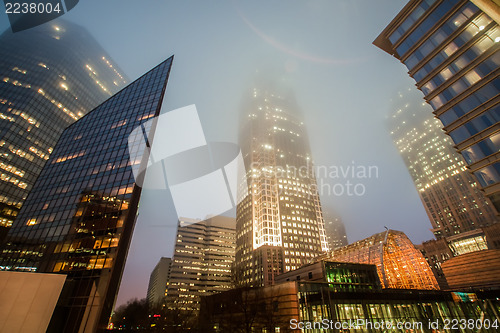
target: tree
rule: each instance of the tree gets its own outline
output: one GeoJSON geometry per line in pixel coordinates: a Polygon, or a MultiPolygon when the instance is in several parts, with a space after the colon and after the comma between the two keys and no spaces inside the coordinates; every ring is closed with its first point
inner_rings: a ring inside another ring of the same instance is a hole
{"type": "Polygon", "coordinates": [[[130,300],[125,304],[120,306],[115,312],[112,317],[112,322],[115,328],[122,328],[125,332],[130,331],[144,330],[149,328],[149,322],[148,303],[146,299],[139,300],[137,298],[130,300]]]}
{"type": "Polygon", "coordinates": [[[118,308],[112,317],[112,321],[114,328],[124,332],[163,332],[168,333],[197,332],[198,317],[196,311],[191,311],[176,309],[167,309],[163,304],[158,304],[150,306],[146,299],[133,299],[118,308]]]}

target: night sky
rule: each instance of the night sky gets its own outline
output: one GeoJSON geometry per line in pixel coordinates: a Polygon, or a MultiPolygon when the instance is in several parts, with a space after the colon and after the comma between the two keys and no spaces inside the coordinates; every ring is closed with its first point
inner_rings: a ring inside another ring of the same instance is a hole
{"type": "MultiPolygon", "coordinates": [[[[84,0],[63,17],[88,29],[131,79],[135,79],[171,55],[175,55],[163,108],[167,111],[192,104],[196,104],[207,141],[237,142],[238,120],[243,96],[248,93],[256,72],[280,73],[280,80],[292,88],[305,119],[315,164],[335,168],[376,166],[379,176],[368,179],[325,179],[326,182],[361,183],[366,191],[363,196],[326,194],[321,197],[322,205],[339,215],[345,223],[349,241],[353,242],[384,230],[384,226],[405,232],[415,244],[432,238],[431,225],[403,162],[391,140],[386,118],[391,112],[392,99],[398,97],[398,91],[414,86],[414,82],[408,77],[406,68],[399,61],[372,45],[373,41],[406,3],[400,0],[236,1],[102,0],[84,0]]],[[[162,256],[172,256],[177,219],[169,192],[148,190],[143,193],[139,215],[117,303],[121,304],[131,298],[145,298],[150,271],[162,256]]],[[[0,14],[0,29],[8,29],[6,14],[0,14]]]]}

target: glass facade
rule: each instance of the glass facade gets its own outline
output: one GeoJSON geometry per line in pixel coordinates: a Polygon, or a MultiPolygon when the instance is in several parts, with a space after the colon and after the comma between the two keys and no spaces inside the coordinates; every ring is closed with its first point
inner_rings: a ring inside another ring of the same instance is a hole
{"type": "Polygon", "coordinates": [[[322,212],[307,134],[298,109],[291,94],[280,95],[269,90],[255,88],[246,104],[243,114],[240,142],[246,169],[246,182],[248,186],[248,195],[237,205],[237,218],[236,263],[243,277],[244,283],[257,286],[272,284],[276,275],[298,268],[328,249],[322,212]]]}
{"type": "Polygon", "coordinates": [[[381,289],[381,286],[376,267],[373,265],[365,265],[349,263],[343,263],[324,261],[325,281],[329,283],[329,288],[333,290],[343,291],[364,290],[381,289]]]}
{"type": "MultiPolygon", "coordinates": [[[[496,12],[483,12],[471,1],[444,0],[431,7],[427,6],[426,13],[413,20],[404,33],[397,33],[407,20],[421,12],[423,5],[428,1],[412,0],[406,6],[377,38],[374,44],[399,59],[408,67],[409,75],[415,79],[418,88],[424,93],[426,101],[433,107],[435,115],[441,120],[445,132],[450,135],[456,146],[456,150],[463,155],[470,170],[496,209],[500,211],[500,159],[499,150],[495,143],[499,132],[500,108],[500,81],[499,77],[500,53],[500,29],[497,22],[491,18],[496,12]]],[[[493,7],[484,6],[486,11],[493,7]]]]}
{"type": "MultiPolygon", "coordinates": [[[[497,332],[500,324],[498,316],[499,305],[498,293],[484,292],[446,292],[430,290],[390,290],[377,288],[375,281],[367,278],[367,287],[373,282],[372,288],[354,288],[347,277],[345,286],[324,282],[291,281],[260,288],[243,288],[235,289],[203,298],[201,313],[201,320],[204,324],[203,332],[228,332],[251,331],[256,333],[281,332],[337,333],[342,332],[371,333],[377,332],[394,333],[431,333],[443,332],[480,333],[497,332]]],[[[349,276],[361,271],[357,268],[345,271],[349,276]]]]}
{"type": "Polygon", "coordinates": [[[303,332],[313,333],[326,332],[409,332],[418,333],[451,331],[452,320],[465,320],[466,325],[456,325],[454,332],[468,333],[477,332],[485,333],[495,331],[499,324],[496,312],[498,308],[498,302],[486,300],[481,300],[473,293],[455,293],[435,291],[413,290],[409,291],[401,290],[380,290],[343,292],[331,287],[328,283],[303,283],[298,283],[298,300],[300,317],[304,324],[303,332]],[[328,325],[326,329],[322,325],[325,319],[328,325]],[[428,325],[432,322],[437,322],[433,328],[428,325]],[[444,329],[447,322],[449,329],[444,329]]]}
{"type": "Polygon", "coordinates": [[[13,34],[10,29],[0,36],[0,131],[0,229],[10,227],[27,195],[53,150],[58,139],[64,129],[69,125],[125,86],[127,79],[110,57],[88,33],[84,28],[62,20],[56,20],[35,28],[13,34]]]}
{"type": "MultiPolygon", "coordinates": [[[[111,311],[122,272],[135,221],[140,192],[140,188],[135,185],[132,168],[142,161],[129,158],[127,146],[129,134],[137,127],[159,113],[173,57],[164,62],[122,90],[66,129],[63,133],[24,204],[7,237],[0,259],[0,269],[39,272],[61,273],[67,275],[65,287],[49,327],[49,332],[93,332],[99,328],[105,328],[111,311]]],[[[148,133],[152,128],[144,128],[143,132],[148,133]]]]}
{"type": "Polygon", "coordinates": [[[454,142],[442,131],[442,125],[439,120],[433,117],[431,108],[425,102],[417,102],[421,97],[417,90],[415,94],[412,89],[401,91],[393,101],[395,111],[391,115],[388,120],[392,138],[409,171],[432,225],[432,231],[437,239],[452,236],[492,224],[497,222],[495,211],[491,203],[480,190],[477,182],[467,169],[466,163],[454,148],[454,142]]]}

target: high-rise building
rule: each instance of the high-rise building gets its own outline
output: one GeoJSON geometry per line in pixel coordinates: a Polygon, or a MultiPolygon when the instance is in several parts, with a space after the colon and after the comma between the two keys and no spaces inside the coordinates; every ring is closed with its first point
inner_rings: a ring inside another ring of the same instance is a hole
{"type": "Polygon", "coordinates": [[[150,275],[150,278],[148,286],[147,295],[148,305],[153,306],[160,305],[164,303],[165,294],[170,275],[171,264],[172,262],[171,258],[162,257],[157,264],[150,275]]]}
{"type": "Polygon", "coordinates": [[[177,235],[166,296],[166,308],[186,311],[199,311],[201,296],[223,291],[231,288],[232,284],[231,267],[234,262],[235,248],[235,219],[223,216],[214,216],[202,221],[197,219],[180,218],[178,227],[177,235]]]}
{"type": "MultiPolygon", "coordinates": [[[[493,204],[497,211],[500,211],[500,157],[498,153],[500,146],[500,80],[499,76],[500,54],[500,29],[495,21],[472,2],[464,0],[411,0],[375,40],[374,44],[398,59],[408,68],[410,76],[415,79],[417,87],[423,92],[425,100],[433,107],[435,116],[441,120],[445,133],[449,135],[455,144],[456,151],[463,155],[469,169],[493,204]]],[[[492,10],[491,15],[499,14],[492,10]]]]}
{"type": "Polygon", "coordinates": [[[290,93],[281,94],[269,85],[269,89],[255,88],[244,104],[240,144],[245,164],[248,193],[237,206],[236,273],[245,285],[259,286],[273,284],[274,276],[297,268],[328,249],[321,207],[307,134],[297,105],[290,93]]]}
{"type": "Polygon", "coordinates": [[[480,228],[497,222],[496,213],[490,201],[483,194],[473,176],[467,171],[467,167],[463,157],[456,152],[452,140],[443,132],[441,122],[432,115],[432,110],[426,103],[422,102],[420,94],[412,89],[404,89],[393,101],[395,110],[389,118],[389,124],[392,138],[409,171],[432,225],[432,231],[437,239],[448,237],[480,228]]]}
{"type": "Polygon", "coordinates": [[[149,144],[154,130],[152,122],[147,121],[159,114],[173,57],[171,57],[141,77],[64,130],[51,156],[40,174],[19,213],[8,235],[0,257],[0,269],[49,273],[67,274],[66,282],[47,332],[92,332],[106,328],[115,299],[117,290],[134,227],[141,190],[135,183],[132,168],[142,163],[140,158],[130,157],[127,146],[130,134],[138,132],[141,137],[149,132],[149,144]],[[134,131],[134,129],[141,126],[143,131],[134,131]]]}
{"type": "Polygon", "coordinates": [[[0,134],[0,241],[17,215],[22,204],[54,148],[59,137],[65,128],[125,86],[127,79],[111,58],[83,27],[62,20],[56,20],[43,25],[14,34],[9,30],[0,35],[0,134]]]}
{"type": "Polygon", "coordinates": [[[341,218],[330,213],[324,210],[324,223],[327,241],[328,245],[331,250],[348,245],[348,241],[346,233],[345,226],[341,218]]]}
{"type": "Polygon", "coordinates": [[[383,288],[412,289],[440,289],[431,269],[422,254],[413,244],[407,236],[402,231],[387,230],[333,251],[316,259],[317,260],[328,260],[344,262],[371,264],[376,265],[379,277],[383,288]]]}

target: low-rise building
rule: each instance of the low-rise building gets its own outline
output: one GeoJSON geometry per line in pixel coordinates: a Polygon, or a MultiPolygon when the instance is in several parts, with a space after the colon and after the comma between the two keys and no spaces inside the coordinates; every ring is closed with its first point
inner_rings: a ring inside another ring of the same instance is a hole
{"type": "Polygon", "coordinates": [[[448,260],[442,264],[442,269],[447,281],[449,288],[453,289],[472,290],[481,290],[500,289],[500,250],[497,249],[493,250],[486,250],[473,252],[454,257],[448,260]]]}
{"type": "Polygon", "coordinates": [[[402,289],[382,289],[375,265],[368,265],[321,261],[278,276],[285,282],[259,288],[244,287],[209,296],[202,297],[200,314],[201,326],[204,332],[308,332],[312,333],[327,332],[378,332],[382,331],[399,332],[431,332],[443,331],[446,324],[450,325],[451,319],[464,319],[488,325],[490,329],[499,322],[498,315],[495,309],[500,306],[499,295],[490,293],[450,292],[434,290],[402,289]],[[313,276],[308,282],[309,272],[313,272],[313,276]]]}
{"type": "Polygon", "coordinates": [[[403,232],[394,230],[387,230],[330,252],[322,256],[317,258],[317,260],[324,260],[355,263],[371,264],[376,265],[378,274],[383,288],[410,289],[415,289],[438,290],[439,286],[429,265],[421,253],[403,232]]]}

